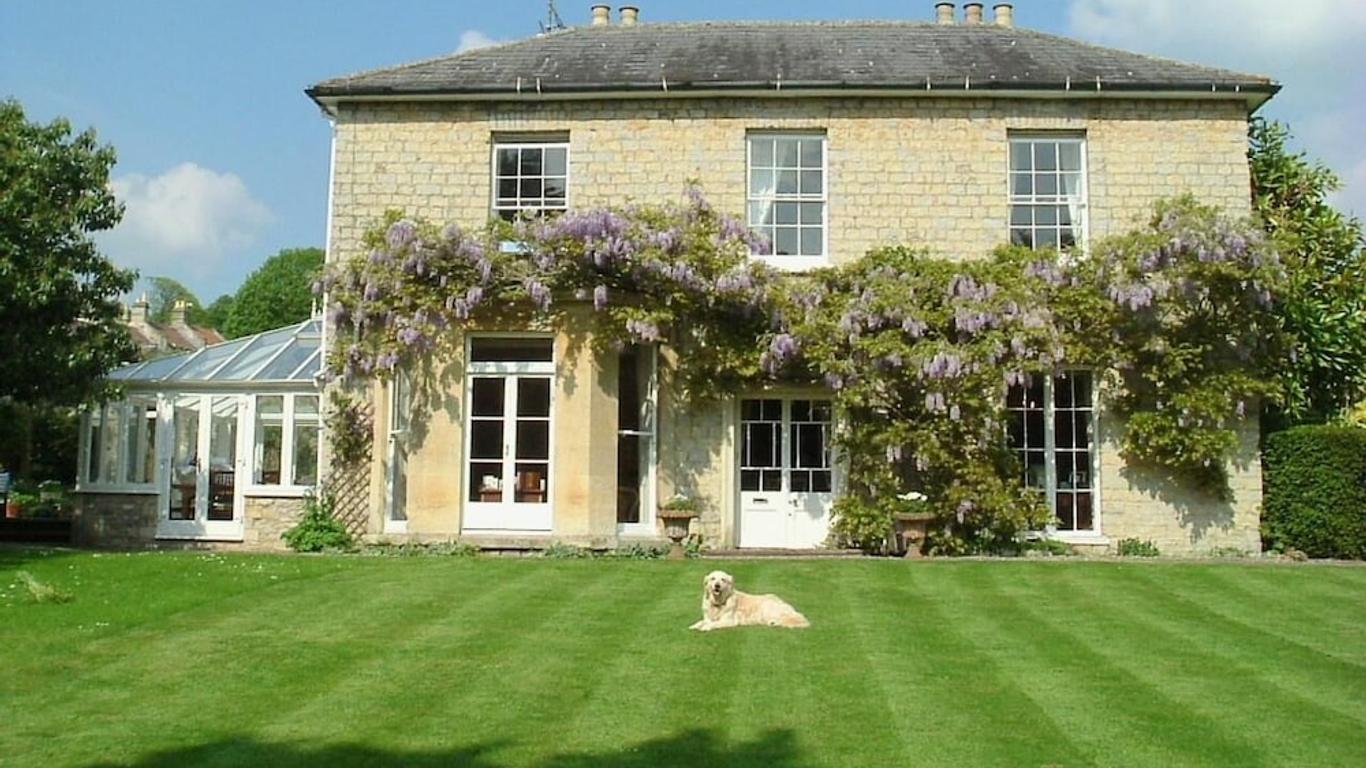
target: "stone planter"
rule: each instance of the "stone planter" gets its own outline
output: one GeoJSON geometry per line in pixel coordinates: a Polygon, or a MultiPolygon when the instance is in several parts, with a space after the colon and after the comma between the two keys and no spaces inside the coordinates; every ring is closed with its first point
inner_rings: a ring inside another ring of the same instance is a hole
{"type": "Polygon", "coordinates": [[[684,559],[685,555],[682,544],[683,540],[688,536],[691,519],[698,517],[698,512],[690,510],[659,510],[658,516],[663,525],[665,534],[673,542],[667,558],[673,560],[684,559]]]}
{"type": "Polygon", "coordinates": [[[904,548],[904,558],[919,558],[924,556],[923,548],[927,537],[929,527],[936,519],[936,515],[925,513],[909,513],[894,515],[894,528],[897,539],[904,548]]]}

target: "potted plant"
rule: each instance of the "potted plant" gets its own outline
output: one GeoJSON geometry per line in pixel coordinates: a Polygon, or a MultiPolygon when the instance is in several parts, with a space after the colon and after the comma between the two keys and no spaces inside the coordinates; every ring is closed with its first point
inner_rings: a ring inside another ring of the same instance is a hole
{"type": "Polygon", "coordinates": [[[680,494],[676,494],[660,506],[658,516],[663,524],[666,536],[673,542],[667,559],[684,559],[685,555],[682,545],[683,540],[688,536],[691,520],[699,515],[698,505],[695,500],[680,494]]]}
{"type": "Polygon", "coordinates": [[[938,518],[924,494],[914,491],[898,495],[898,508],[893,517],[897,540],[904,548],[904,558],[918,558],[924,555],[923,549],[928,535],[929,526],[938,518]]]}

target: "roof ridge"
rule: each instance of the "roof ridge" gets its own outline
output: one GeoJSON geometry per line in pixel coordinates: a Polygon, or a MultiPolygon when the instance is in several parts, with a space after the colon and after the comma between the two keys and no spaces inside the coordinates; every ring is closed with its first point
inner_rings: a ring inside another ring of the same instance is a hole
{"type": "Polygon", "coordinates": [[[1040,37],[1066,41],[1071,44],[1109,53],[1137,57],[1157,62],[1201,69],[1222,74],[1243,77],[1249,76],[1262,78],[1271,83],[1276,82],[1274,78],[1264,74],[1247,72],[1204,64],[1160,55],[1102,45],[1077,38],[1030,28],[1010,28],[1014,31],[1022,32],[1040,37]]]}

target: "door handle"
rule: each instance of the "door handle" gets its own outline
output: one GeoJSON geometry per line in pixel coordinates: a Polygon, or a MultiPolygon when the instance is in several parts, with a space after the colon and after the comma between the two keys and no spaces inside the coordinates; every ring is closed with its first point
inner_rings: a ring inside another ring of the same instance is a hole
{"type": "Polygon", "coordinates": [[[752,503],[766,504],[768,503],[768,499],[764,497],[757,497],[752,499],[752,503]]]}

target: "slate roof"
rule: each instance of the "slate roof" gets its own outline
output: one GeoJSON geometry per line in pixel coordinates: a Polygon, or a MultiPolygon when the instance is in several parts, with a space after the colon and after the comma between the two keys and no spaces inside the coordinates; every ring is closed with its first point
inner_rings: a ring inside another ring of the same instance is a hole
{"type": "Polygon", "coordinates": [[[725,22],[640,24],[635,26],[579,27],[477,50],[326,80],[306,90],[316,100],[384,96],[433,96],[496,97],[601,92],[655,92],[695,90],[830,89],[1077,91],[1121,91],[1245,93],[1252,104],[1260,103],[1280,88],[1270,78],[1106,48],[1032,30],[982,25],[851,21],[845,22],[725,22]]]}

